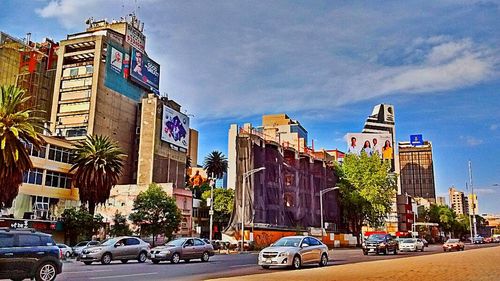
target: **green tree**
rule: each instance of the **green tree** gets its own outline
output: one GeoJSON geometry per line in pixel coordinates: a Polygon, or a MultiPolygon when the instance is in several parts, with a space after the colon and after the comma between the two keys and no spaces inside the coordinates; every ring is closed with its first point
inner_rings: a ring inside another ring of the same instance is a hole
{"type": "Polygon", "coordinates": [[[391,210],[391,205],[397,189],[396,180],[396,176],[389,174],[390,164],[387,162],[382,162],[378,153],[368,157],[367,153],[363,153],[359,156],[352,154],[347,154],[342,165],[336,165],[336,172],[340,179],[339,183],[337,184],[340,188],[340,200],[342,207],[344,219],[348,222],[350,228],[353,233],[358,239],[359,244],[361,229],[365,222],[374,227],[380,226],[386,216],[391,210]]]}
{"type": "Polygon", "coordinates": [[[95,234],[103,224],[103,217],[99,214],[94,216],[88,212],[86,208],[82,206],[81,208],[74,208],[65,209],[62,215],[62,220],[65,231],[65,241],[69,240],[69,244],[72,245],[76,244],[80,238],[87,240],[91,239],[93,234],[95,234]]]}
{"type": "Polygon", "coordinates": [[[165,235],[169,240],[172,236],[172,233],[178,230],[181,220],[181,212],[177,206],[175,199],[171,197],[159,186],[153,183],[154,184],[149,185],[148,189],[140,193],[136,198],[133,205],[133,212],[130,214],[129,219],[140,228],[141,235],[153,235],[153,245],[155,245],[157,235],[161,234],[165,235]]]}
{"type": "Polygon", "coordinates": [[[434,205],[434,204],[430,206],[429,212],[429,216],[430,222],[437,223],[439,224],[440,228],[444,231],[449,233],[453,230],[456,225],[456,215],[455,213],[450,207],[442,205],[434,205]]]}
{"type": "Polygon", "coordinates": [[[132,232],[127,221],[127,216],[123,215],[117,211],[114,216],[113,219],[113,224],[110,229],[110,235],[113,236],[128,236],[132,235],[132,232]]]}
{"type": "MultiPolygon", "coordinates": [[[[233,211],[234,199],[234,190],[230,189],[216,188],[214,191],[214,206],[213,204],[214,212],[214,221],[219,223],[219,227],[227,225],[230,219],[231,215],[233,211]]],[[[206,190],[202,195],[203,200],[206,202],[207,199],[210,198],[210,190],[206,190]]]]}
{"type": "Polygon", "coordinates": [[[23,173],[33,167],[32,163],[25,145],[29,142],[37,151],[44,142],[36,130],[41,131],[41,119],[33,116],[34,110],[22,108],[30,97],[26,96],[24,91],[14,86],[0,86],[0,147],[1,151],[0,156],[0,208],[10,208],[14,200],[18,193],[19,187],[22,183],[23,179],[23,173]]]}
{"type": "Polygon", "coordinates": [[[74,151],[73,164],[70,171],[75,171],[73,178],[73,184],[79,188],[80,201],[85,204],[88,204],[88,208],[91,214],[94,214],[96,205],[105,203],[109,198],[111,188],[118,183],[118,179],[122,172],[124,152],[118,146],[118,144],[112,141],[106,136],[89,136],[84,140],[79,142],[74,151]]]}
{"type": "Polygon", "coordinates": [[[206,171],[208,176],[211,177],[218,179],[221,179],[226,171],[227,171],[228,166],[228,162],[226,157],[219,151],[212,151],[204,160],[204,164],[203,166],[206,171]]]}

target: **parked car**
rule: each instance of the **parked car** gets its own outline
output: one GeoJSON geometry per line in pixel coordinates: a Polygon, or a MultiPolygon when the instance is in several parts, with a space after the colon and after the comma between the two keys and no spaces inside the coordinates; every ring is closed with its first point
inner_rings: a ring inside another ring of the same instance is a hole
{"type": "Polygon", "coordinates": [[[70,247],[65,244],[57,244],[58,247],[62,250],[62,254],[64,258],[68,258],[72,256],[73,255],[73,251],[71,247],[70,247]]]}
{"type": "Polygon", "coordinates": [[[459,239],[449,239],[443,244],[443,248],[444,252],[449,251],[455,250],[459,251],[461,250],[462,252],[465,248],[464,245],[463,241],[462,243],[459,239]]]}
{"type": "Polygon", "coordinates": [[[473,243],[476,244],[484,244],[485,242],[484,243],[484,238],[480,236],[476,236],[475,238],[474,236],[473,243]]]}
{"type": "Polygon", "coordinates": [[[126,263],[130,260],[136,260],[140,263],[144,263],[147,259],[147,254],[151,245],[138,238],[127,236],[120,237],[112,238],[105,240],[97,246],[90,246],[83,249],[78,259],[88,266],[94,262],[100,262],[103,264],[108,264],[113,260],[119,260],[123,263],[126,263]]]}
{"type": "Polygon", "coordinates": [[[99,242],[97,241],[82,241],[80,242],[72,248],[73,252],[74,255],[78,257],[81,253],[84,248],[91,246],[95,246],[99,245],[99,242]]]}
{"type": "Polygon", "coordinates": [[[192,259],[201,259],[202,262],[208,262],[210,257],[214,255],[214,249],[212,245],[207,243],[201,239],[197,238],[192,238],[188,237],[186,238],[180,238],[169,242],[163,246],[156,247],[150,250],[150,258],[153,263],[157,264],[161,261],[169,261],[172,263],[176,264],[183,260],[188,263],[192,259]]]}
{"type": "Polygon", "coordinates": [[[424,244],[422,240],[417,238],[405,238],[407,239],[403,239],[399,244],[399,250],[402,251],[424,251],[424,244]]]}
{"type": "Polygon", "coordinates": [[[304,264],[319,264],[319,266],[325,266],[328,262],[328,247],[316,238],[308,236],[291,236],[287,237],[283,237],[270,246],[262,250],[259,254],[258,263],[262,268],[267,269],[273,266],[290,266],[295,269],[299,269],[304,264]]]}
{"type": "Polygon", "coordinates": [[[493,243],[493,238],[491,237],[487,237],[483,239],[484,243],[493,243]]]}
{"type": "Polygon", "coordinates": [[[387,234],[371,234],[362,244],[363,254],[368,255],[369,253],[373,253],[377,254],[382,253],[386,254],[390,253],[397,254],[398,248],[398,243],[391,235],[387,234]]]}
{"type": "Polygon", "coordinates": [[[53,281],[62,271],[62,264],[60,260],[62,257],[62,251],[57,246],[50,235],[31,230],[9,229],[0,229],[0,279],[22,280],[27,278],[39,281],[53,281]]]}
{"type": "Polygon", "coordinates": [[[428,241],[426,239],[422,238],[420,238],[424,245],[424,247],[428,247],[429,245],[428,241]]]}

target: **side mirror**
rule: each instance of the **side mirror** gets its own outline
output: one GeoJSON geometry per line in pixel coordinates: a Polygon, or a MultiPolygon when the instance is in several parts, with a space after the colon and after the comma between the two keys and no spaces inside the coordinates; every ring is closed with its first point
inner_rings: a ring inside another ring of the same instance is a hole
{"type": "Polygon", "coordinates": [[[302,249],[303,248],[309,247],[309,244],[305,243],[303,243],[302,245],[302,249]]]}
{"type": "Polygon", "coordinates": [[[270,245],[271,247],[274,246],[274,243],[271,243],[270,245]]]}
{"type": "Polygon", "coordinates": [[[116,248],[120,246],[118,243],[113,245],[115,246],[114,247],[116,248]]]}

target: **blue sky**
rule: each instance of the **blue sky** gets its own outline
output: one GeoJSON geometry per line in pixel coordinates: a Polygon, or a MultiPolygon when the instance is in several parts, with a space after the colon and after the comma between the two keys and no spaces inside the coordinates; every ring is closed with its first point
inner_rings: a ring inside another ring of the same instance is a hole
{"type": "Polygon", "coordinates": [[[139,7],[136,12],[145,23],[146,49],[149,55],[161,64],[161,90],[180,103],[189,114],[193,114],[192,124],[200,133],[200,160],[215,148],[227,154],[227,131],[231,123],[260,123],[262,114],[287,113],[305,126],[317,147],[346,149],[342,137],[348,132],[359,132],[375,104],[390,103],[395,105],[397,141],[407,140],[410,134],[420,133],[433,143],[437,195],[446,195],[451,184],[463,190],[467,179],[467,160],[472,160],[474,184],[478,192],[480,212],[500,213],[500,127],[500,28],[500,1],[315,1],[210,1],[110,0],[10,1],[0,0],[0,30],[19,37],[30,31],[36,41],[46,37],[61,41],[67,34],[83,31],[85,18],[118,18],[133,11],[136,1],[139,7]]]}

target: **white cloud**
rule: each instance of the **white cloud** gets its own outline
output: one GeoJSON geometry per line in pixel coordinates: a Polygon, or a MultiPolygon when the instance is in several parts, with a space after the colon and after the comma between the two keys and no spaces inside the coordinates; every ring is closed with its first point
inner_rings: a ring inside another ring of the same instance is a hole
{"type": "Polygon", "coordinates": [[[489,188],[475,188],[474,191],[474,193],[480,194],[484,194],[486,195],[490,194],[494,194],[498,193],[498,190],[493,189],[489,188]]]}
{"type": "Polygon", "coordinates": [[[485,142],[481,139],[479,139],[472,136],[460,136],[460,139],[465,142],[468,146],[477,146],[482,144],[485,142]]]}
{"type": "Polygon", "coordinates": [[[499,126],[498,124],[493,124],[490,126],[490,130],[493,131],[497,130],[499,126]]]}

